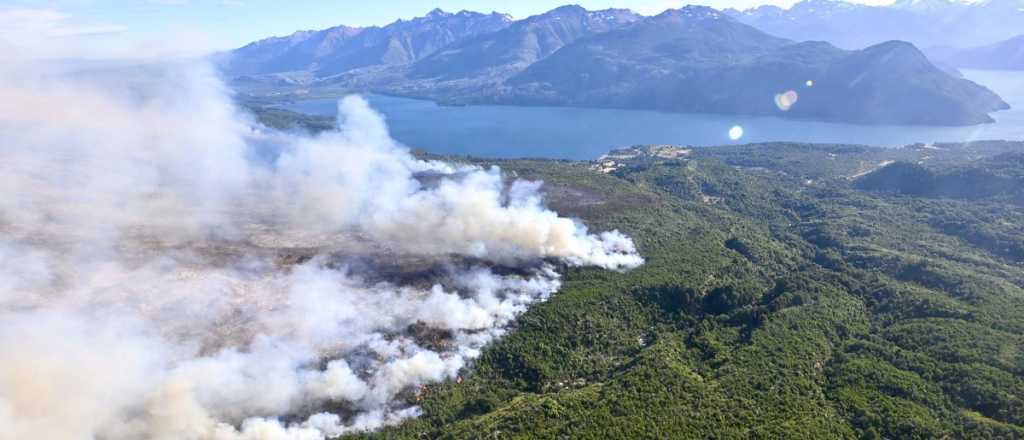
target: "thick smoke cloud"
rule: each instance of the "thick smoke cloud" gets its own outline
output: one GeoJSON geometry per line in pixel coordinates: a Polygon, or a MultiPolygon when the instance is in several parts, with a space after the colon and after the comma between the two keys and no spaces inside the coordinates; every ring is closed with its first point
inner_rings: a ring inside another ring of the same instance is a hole
{"type": "Polygon", "coordinates": [[[630,239],[614,231],[593,235],[582,224],[544,208],[537,183],[506,180],[499,170],[419,160],[389,137],[385,121],[357,96],[340,100],[339,130],[316,136],[282,133],[259,127],[237,109],[212,70],[202,65],[175,65],[76,77],[55,77],[22,61],[0,68],[0,240],[0,427],[0,439],[318,439],[395,424],[420,412],[412,398],[421,385],[451,379],[532,304],[546,299],[560,287],[552,262],[626,270],[642,263],[630,239]]]}

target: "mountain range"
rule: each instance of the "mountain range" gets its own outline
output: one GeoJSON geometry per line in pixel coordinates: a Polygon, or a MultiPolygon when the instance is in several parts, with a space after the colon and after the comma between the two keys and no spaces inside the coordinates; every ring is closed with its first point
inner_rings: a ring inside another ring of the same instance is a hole
{"type": "Polygon", "coordinates": [[[339,91],[367,91],[430,99],[447,104],[519,104],[649,109],[666,111],[766,115],[862,123],[966,125],[992,121],[987,113],[1008,107],[996,94],[972,82],[954,77],[934,66],[914,45],[892,40],[860,50],[844,50],[823,42],[799,42],[769,34],[717,10],[692,5],[647,18],[624,9],[590,11],[573,4],[515,22],[504,14],[450,13],[436,10],[424,17],[376,28],[337,27],[320,31],[307,31],[253,43],[221,57],[221,66],[239,84],[295,85],[339,91]]]}
{"type": "Polygon", "coordinates": [[[571,5],[557,8],[545,14],[530,17],[514,23],[508,27],[499,31],[460,42],[442,50],[415,64],[410,71],[410,76],[414,78],[440,77],[447,79],[466,78],[509,71],[519,71],[584,37],[618,28],[641,19],[639,15],[625,9],[612,9],[590,12],[579,6],[571,5]]]}
{"type": "Polygon", "coordinates": [[[979,69],[1000,70],[1024,70],[1024,33],[1015,37],[988,45],[959,49],[938,47],[929,49],[928,54],[931,58],[942,63],[958,67],[979,69]]]}
{"type": "Polygon", "coordinates": [[[649,109],[686,112],[775,115],[865,123],[943,124],[953,122],[978,123],[988,121],[987,113],[1005,105],[989,91],[966,80],[953,78],[931,65],[924,55],[909,43],[891,41],[857,51],[846,51],[822,42],[797,43],[772,36],[742,24],[708,7],[690,7],[666,12],[631,26],[582,40],[537,63],[506,82],[509,96],[498,96],[496,102],[649,109]]]}
{"type": "Polygon", "coordinates": [[[224,70],[231,75],[252,75],[294,72],[320,77],[336,74],[358,68],[379,65],[402,65],[419,60],[450,44],[467,38],[500,30],[512,24],[511,16],[497,13],[485,14],[466,11],[450,13],[435,9],[423,17],[398,21],[383,27],[349,27],[343,25],[317,31],[299,31],[289,36],[264,39],[235,50],[222,60],[224,70]]]}
{"type": "Polygon", "coordinates": [[[847,49],[855,49],[891,40],[909,41],[920,47],[944,46],[960,48],[988,44],[1020,34],[1024,28],[1024,0],[985,0],[978,2],[951,0],[899,0],[888,6],[872,6],[838,0],[803,0],[788,9],[767,5],[745,10],[727,9],[724,12],[745,23],[772,34],[796,40],[822,40],[847,49]]]}

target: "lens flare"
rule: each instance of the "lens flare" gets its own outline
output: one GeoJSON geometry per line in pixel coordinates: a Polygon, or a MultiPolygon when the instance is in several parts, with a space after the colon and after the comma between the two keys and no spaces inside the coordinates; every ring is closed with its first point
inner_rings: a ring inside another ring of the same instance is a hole
{"type": "Polygon", "coordinates": [[[728,133],[729,138],[734,141],[738,140],[742,138],[744,134],[744,130],[741,126],[737,125],[731,127],[728,133]]]}
{"type": "Polygon", "coordinates": [[[814,81],[809,79],[809,80],[806,81],[806,87],[808,87],[809,88],[814,86],[814,81]]]}
{"type": "Polygon", "coordinates": [[[798,93],[792,90],[788,90],[788,91],[781,93],[775,95],[775,105],[782,111],[788,111],[798,100],[798,93]]]}

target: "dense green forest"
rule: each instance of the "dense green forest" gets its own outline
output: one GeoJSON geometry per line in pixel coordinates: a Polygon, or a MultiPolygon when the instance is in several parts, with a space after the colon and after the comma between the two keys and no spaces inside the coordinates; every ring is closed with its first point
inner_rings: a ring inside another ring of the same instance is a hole
{"type": "Polygon", "coordinates": [[[1019,196],[1023,144],[993,142],[964,145],[918,145],[897,149],[779,143],[710,148],[640,147],[618,151],[596,163],[536,160],[492,161],[514,176],[545,181],[549,206],[583,220],[594,230],[618,228],[635,238],[648,263],[626,274],[568,267],[562,292],[526,313],[507,336],[492,346],[456,381],[427,387],[420,396],[424,415],[366,438],[816,438],[1024,438],[1024,207],[1019,196]],[[970,193],[974,180],[994,177],[1016,183],[970,193]],[[935,182],[961,181],[952,194],[935,188],[935,182]],[[913,191],[922,179],[929,181],[925,191],[913,191]]]}
{"type": "MultiPolygon", "coordinates": [[[[509,334],[491,347],[456,381],[424,388],[419,397],[424,415],[365,438],[919,438],[1024,438],[1024,168],[1024,142],[977,142],[968,144],[919,144],[893,150],[860,146],[777,143],[701,148],[642,146],[615,151],[595,162],[445,158],[501,166],[509,176],[543,181],[548,206],[582,220],[594,230],[619,229],[634,237],[648,263],[626,274],[566,267],[564,288],[549,301],[528,311],[509,334]]],[[[262,123],[284,129],[319,131],[330,128],[331,118],[303,117],[286,111],[262,109],[255,114],[262,123]]]]}

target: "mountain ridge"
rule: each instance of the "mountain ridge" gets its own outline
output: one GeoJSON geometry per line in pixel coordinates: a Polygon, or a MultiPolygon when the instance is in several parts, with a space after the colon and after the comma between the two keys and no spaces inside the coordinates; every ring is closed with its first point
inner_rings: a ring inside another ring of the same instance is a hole
{"type": "Polygon", "coordinates": [[[957,67],[994,70],[1024,70],[1024,34],[991,44],[963,49],[941,48],[933,48],[929,50],[929,55],[941,62],[957,67]]]}
{"type": "Polygon", "coordinates": [[[437,8],[426,15],[408,20],[397,20],[385,26],[353,27],[342,25],[320,30],[300,31],[284,37],[271,37],[248,44],[225,55],[220,61],[223,70],[234,76],[307,71],[316,76],[327,76],[358,68],[376,65],[401,65],[421,59],[450,44],[476,35],[500,30],[512,22],[511,16],[494,12],[487,14],[463,10],[457,13],[450,13],[437,8]]]}
{"type": "Polygon", "coordinates": [[[413,78],[424,78],[441,73],[448,78],[460,78],[494,69],[519,70],[549,55],[580,38],[612,29],[638,20],[640,16],[627,9],[608,9],[596,11],[589,11],[577,5],[566,5],[541,14],[526,18],[492,34],[469,39],[432,55],[416,63],[410,73],[413,78]]]}
{"type": "Polygon", "coordinates": [[[992,93],[968,81],[952,78],[933,66],[917,48],[907,42],[887,42],[857,51],[844,51],[822,43],[795,43],[764,34],[710,9],[691,7],[655,16],[648,30],[644,24],[583,40],[534,65],[508,82],[539,93],[523,93],[526,103],[649,108],[670,111],[776,115],[867,123],[943,124],[953,120],[981,123],[991,121],[986,113],[1007,106],[992,93]],[[791,93],[797,101],[782,107],[771,99],[781,93],[791,93]],[[900,83],[903,74],[918,78],[912,86],[900,83]],[[615,42],[623,33],[644,34],[648,34],[615,42]],[[584,73],[575,74],[568,66],[585,66],[584,73]],[[731,42],[726,48],[716,38],[731,42]],[[948,114],[931,110],[936,108],[947,109],[948,114]],[[608,72],[596,79],[594,72],[608,72]],[[802,84],[813,80],[813,88],[802,84]]]}
{"type": "Polygon", "coordinates": [[[954,0],[900,0],[888,6],[873,6],[839,0],[803,0],[786,9],[774,6],[763,6],[741,10],[730,8],[723,11],[748,24],[772,34],[796,40],[825,40],[845,49],[856,49],[890,40],[905,40],[922,47],[942,46],[963,47],[987,44],[1019,34],[1024,20],[1024,0],[987,0],[980,2],[969,2],[954,0]]]}

